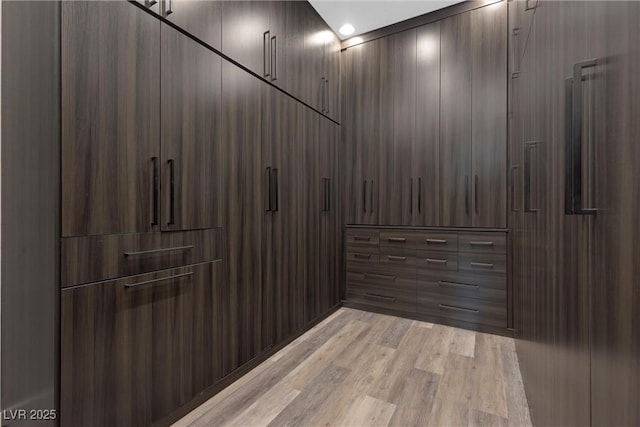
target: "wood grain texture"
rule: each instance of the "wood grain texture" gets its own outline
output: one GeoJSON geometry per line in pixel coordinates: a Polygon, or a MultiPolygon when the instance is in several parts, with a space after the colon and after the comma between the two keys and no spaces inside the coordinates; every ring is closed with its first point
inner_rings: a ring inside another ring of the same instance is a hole
{"type": "Polygon", "coordinates": [[[270,64],[265,59],[264,33],[270,30],[270,1],[225,1],[223,6],[222,25],[222,52],[260,76],[266,76],[270,64]]]}
{"type": "Polygon", "coordinates": [[[162,205],[161,226],[162,230],[183,230],[209,228],[220,225],[216,209],[224,181],[217,166],[216,152],[219,148],[222,111],[221,98],[221,57],[164,24],[161,29],[162,82],[161,111],[161,147],[162,205]],[[173,161],[174,183],[171,182],[171,166],[168,161],[173,161]],[[173,213],[170,207],[173,202],[173,213]],[[173,185],[173,201],[171,189],[173,185]]]}
{"type": "Polygon", "coordinates": [[[507,179],[506,175],[507,101],[507,2],[501,2],[473,10],[471,14],[471,23],[472,43],[471,47],[472,67],[471,118],[471,145],[472,159],[471,170],[473,184],[471,192],[473,203],[472,226],[477,227],[506,227],[506,191],[507,179]]]}
{"type": "Polygon", "coordinates": [[[68,2],[62,6],[62,66],[61,89],[62,123],[62,237],[152,231],[153,157],[160,157],[160,22],[150,15],[124,2],[68,2]]]}
{"type": "Polygon", "coordinates": [[[471,49],[471,16],[466,12],[446,19],[440,22],[441,38],[441,82],[440,105],[440,150],[439,154],[440,172],[440,226],[471,226],[470,172],[471,168],[471,104],[472,72],[471,49]]]}
{"type": "Polygon", "coordinates": [[[160,233],[149,233],[63,238],[61,242],[61,286],[64,287],[176,267],[221,259],[223,255],[222,229],[210,229],[184,232],[160,233]],[[134,254],[140,252],[183,247],[175,251],[140,254],[134,254]],[[134,253],[128,257],[124,253],[134,253]]]}
{"type": "Polygon", "coordinates": [[[168,20],[215,49],[221,50],[222,34],[222,13],[224,5],[224,1],[218,0],[203,1],[197,0],[172,0],[172,13],[166,16],[168,20]]]}

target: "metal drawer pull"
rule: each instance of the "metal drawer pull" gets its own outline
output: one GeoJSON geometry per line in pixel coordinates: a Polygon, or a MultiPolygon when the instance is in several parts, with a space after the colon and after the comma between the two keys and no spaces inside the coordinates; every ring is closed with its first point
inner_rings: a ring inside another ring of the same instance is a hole
{"type": "Polygon", "coordinates": [[[476,290],[479,289],[479,285],[475,285],[465,284],[450,282],[442,281],[438,281],[439,286],[446,287],[448,286],[453,287],[457,287],[472,288],[476,290]]]}
{"type": "Polygon", "coordinates": [[[141,286],[160,282],[165,281],[176,279],[193,275],[195,273],[191,272],[187,272],[189,273],[185,273],[167,277],[150,280],[132,284],[124,284],[124,288],[129,288],[141,286]]]}
{"type": "Polygon", "coordinates": [[[396,298],[382,295],[373,294],[369,293],[365,293],[365,295],[364,296],[368,298],[377,299],[394,302],[396,301],[396,298]]]}
{"type": "Polygon", "coordinates": [[[370,237],[358,236],[354,236],[354,240],[359,241],[370,241],[371,239],[370,237]]]}
{"type": "Polygon", "coordinates": [[[494,246],[494,242],[492,241],[471,241],[468,243],[472,246],[494,246]]]}
{"type": "Polygon", "coordinates": [[[447,262],[447,260],[445,259],[434,259],[426,258],[426,262],[428,263],[441,264],[446,264],[447,262]]]}
{"type": "Polygon", "coordinates": [[[354,259],[355,258],[370,259],[371,257],[371,255],[369,254],[361,254],[355,253],[357,254],[353,254],[354,259]]]}
{"type": "Polygon", "coordinates": [[[472,267],[489,268],[493,269],[494,268],[494,264],[490,263],[484,263],[474,262],[470,262],[470,266],[472,267]]]}
{"type": "Polygon", "coordinates": [[[180,251],[189,250],[194,248],[194,245],[190,245],[186,246],[165,248],[151,250],[134,252],[125,252],[124,255],[125,257],[134,256],[144,255],[149,254],[166,252],[175,251],[180,251]]]}
{"type": "Polygon", "coordinates": [[[390,242],[399,242],[403,243],[406,242],[406,238],[392,237],[388,237],[387,241],[388,240],[390,242]]]}
{"type": "Polygon", "coordinates": [[[380,274],[368,273],[364,273],[364,277],[366,278],[368,277],[372,278],[387,279],[395,280],[395,276],[384,275],[380,274]]]}
{"type": "Polygon", "coordinates": [[[474,309],[463,308],[459,307],[451,306],[444,304],[439,304],[439,307],[442,308],[451,310],[468,312],[475,313],[479,313],[479,311],[474,309]]]}
{"type": "Polygon", "coordinates": [[[431,239],[427,238],[426,240],[427,244],[446,244],[447,242],[447,240],[443,239],[431,239]]]}
{"type": "Polygon", "coordinates": [[[405,261],[407,260],[406,256],[395,256],[389,255],[386,257],[390,260],[405,261]]]}

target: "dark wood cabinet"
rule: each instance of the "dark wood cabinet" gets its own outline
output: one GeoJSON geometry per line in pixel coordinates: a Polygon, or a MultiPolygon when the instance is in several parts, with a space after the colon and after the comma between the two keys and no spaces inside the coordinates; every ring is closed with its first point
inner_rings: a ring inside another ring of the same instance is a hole
{"type": "Polygon", "coordinates": [[[161,30],[162,62],[161,95],[161,155],[158,160],[161,173],[161,196],[162,202],[161,229],[168,230],[202,229],[217,226],[216,206],[219,202],[221,179],[215,157],[220,138],[222,108],[221,103],[221,57],[172,28],[163,24],[161,30]]]}
{"type": "Polygon", "coordinates": [[[150,425],[189,400],[221,378],[222,324],[221,311],[226,302],[221,273],[221,262],[212,262],[62,290],[61,335],[61,421],[62,425],[127,426],[150,425]]]}
{"type": "Polygon", "coordinates": [[[159,228],[154,225],[154,168],[152,158],[160,158],[160,22],[145,12],[124,2],[67,2],[62,6],[61,75],[62,137],[61,232],[62,237],[148,231],[159,228]]]}
{"type": "Polygon", "coordinates": [[[224,0],[209,0],[205,1],[197,0],[173,0],[169,1],[160,1],[158,12],[169,21],[171,22],[215,49],[221,50],[222,32],[222,13],[224,4],[224,0]]]}

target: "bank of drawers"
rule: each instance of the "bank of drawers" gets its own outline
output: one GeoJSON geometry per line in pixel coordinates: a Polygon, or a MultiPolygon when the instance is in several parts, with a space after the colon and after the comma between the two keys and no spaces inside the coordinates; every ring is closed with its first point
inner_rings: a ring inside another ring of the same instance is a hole
{"type": "Polygon", "coordinates": [[[507,243],[506,233],[500,232],[365,229],[361,228],[348,228],[347,233],[347,299],[352,302],[393,309],[506,328],[507,243]]]}

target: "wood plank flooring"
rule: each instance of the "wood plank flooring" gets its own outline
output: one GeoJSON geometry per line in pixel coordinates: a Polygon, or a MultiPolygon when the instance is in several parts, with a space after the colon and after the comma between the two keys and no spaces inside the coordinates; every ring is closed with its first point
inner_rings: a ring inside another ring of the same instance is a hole
{"type": "Polygon", "coordinates": [[[458,426],[531,426],[513,339],[345,308],[341,309],[224,390],[177,422],[174,426],[458,426]]]}

